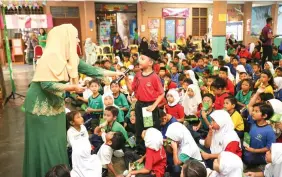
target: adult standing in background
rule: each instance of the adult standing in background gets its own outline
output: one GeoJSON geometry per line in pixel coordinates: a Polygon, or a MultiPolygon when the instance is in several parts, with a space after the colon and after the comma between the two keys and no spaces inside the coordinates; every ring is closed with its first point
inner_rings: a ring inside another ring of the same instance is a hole
{"type": "Polygon", "coordinates": [[[78,85],[78,74],[81,73],[91,77],[98,77],[123,75],[123,73],[109,71],[96,67],[91,66],[80,60],[76,51],[76,47],[79,41],[77,28],[70,24],[65,24],[54,27],[49,33],[46,48],[41,58],[38,62],[34,76],[27,93],[24,105],[25,111],[25,147],[23,167],[23,177],[43,177],[51,167],[60,164],[68,164],[67,152],[65,107],[64,98],[64,92],[66,91],[80,93],[84,92],[85,88],[78,85]],[[65,83],[70,81],[70,85],[65,83]]]}
{"type": "Polygon", "coordinates": [[[39,45],[43,48],[47,47],[46,46],[47,35],[46,31],[42,28],[40,28],[39,33],[40,33],[38,37],[39,45]]]}
{"type": "Polygon", "coordinates": [[[97,60],[96,50],[97,46],[96,44],[92,42],[91,38],[87,38],[85,42],[84,49],[85,49],[86,61],[87,64],[91,65],[95,64],[95,63],[97,60]]]}
{"type": "Polygon", "coordinates": [[[272,45],[273,33],[272,28],[273,20],[270,16],[270,18],[267,18],[266,21],[267,24],[266,25],[262,30],[260,39],[262,42],[263,54],[262,58],[262,62],[261,64],[263,69],[267,58],[268,61],[272,61],[272,45]]]}

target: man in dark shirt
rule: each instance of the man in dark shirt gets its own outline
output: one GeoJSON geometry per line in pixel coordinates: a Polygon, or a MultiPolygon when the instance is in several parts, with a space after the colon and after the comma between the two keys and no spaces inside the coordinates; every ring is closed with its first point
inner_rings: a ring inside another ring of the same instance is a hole
{"type": "Polygon", "coordinates": [[[262,30],[262,34],[265,40],[262,44],[263,50],[262,64],[262,68],[264,68],[264,65],[265,63],[267,57],[269,62],[270,61],[272,60],[272,41],[273,37],[272,24],[273,23],[272,18],[267,18],[266,21],[267,24],[266,25],[262,30]]]}

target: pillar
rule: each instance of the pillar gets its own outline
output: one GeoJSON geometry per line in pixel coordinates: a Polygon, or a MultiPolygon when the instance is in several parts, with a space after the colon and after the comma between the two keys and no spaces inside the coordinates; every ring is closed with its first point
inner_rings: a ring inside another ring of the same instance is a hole
{"type": "Polygon", "coordinates": [[[87,38],[91,38],[93,42],[97,43],[96,27],[96,20],[95,7],[95,3],[92,1],[84,1],[84,17],[81,17],[85,19],[85,27],[84,29],[85,31],[81,33],[85,33],[86,38],[82,40],[85,40],[87,38]],[[91,29],[90,25],[90,22],[92,21],[93,26],[91,29]]]}
{"type": "Polygon", "coordinates": [[[252,21],[251,23],[252,13],[252,2],[246,2],[244,3],[243,14],[244,12],[243,21],[243,41],[244,45],[246,45],[252,41],[251,36],[251,25],[252,21]]]}
{"type": "Polygon", "coordinates": [[[213,11],[212,38],[212,53],[214,58],[216,58],[221,55],[222,56],[226,55],[225,54],[226,36],[226,31],[227,11],[227,2],[226,0],[224,1],[215,0],[213,3],[213,11]]]}
{"type": "Polygon", "coordinates": [[[142,17],[143,13],[142,6],[142,2],[138,2],[137,5],[137,21],[138,35],[141,36],[141,25],[143,24],[142,17]]]}

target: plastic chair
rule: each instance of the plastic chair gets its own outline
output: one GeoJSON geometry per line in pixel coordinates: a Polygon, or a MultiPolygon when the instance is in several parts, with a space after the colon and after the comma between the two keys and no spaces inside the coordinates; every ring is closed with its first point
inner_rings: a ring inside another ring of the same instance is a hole
{"type": "Polygon", "coordinates": [[[173,59],[175,56],[176,51],[177,52],[181,52],[181,50],[179,50],[177,44],[175,43],[170,43],[170,48],[171,46],[173,53],[173,57],[172,55],[173,59]]]}
{"type": "Polygon", "coordinates": [[[96,50],[97,58],[98,59],[100,60],[99,57],[103,58],[104,54],[103,56],[103,48],[101,46],[97,46],[96,50]]]}
{"type": "Polygon", "coordinates": [[[138,48],[139,48],[138,45],[130,45],[128,46],[130,50],[130,54],[132,55],[137,53],[139,58],[140,53],[139,55],[138,48]],[[132,48],[133,50],[135,47],[136,51],[137,52],[132,52],[132,48]]]}
{"type": "Polygon", "coordinates": [[[107,56],[105,57],[109,56],[113,58],[112,47],[109,45],[101,45],[102,51],[103,56],[107,56]],[[106,51],[106,49],[110,49],[108,50],[109,52],[106,51]]]}
{"type": "Polygon", "coordinates": [[[35,70],[36,65],[36,61],[41,58],[41,57],[43,54],[43,49],[40,45],[36,45],[34,48],[34,52],[33,65],[33,69],[35,70]]]}

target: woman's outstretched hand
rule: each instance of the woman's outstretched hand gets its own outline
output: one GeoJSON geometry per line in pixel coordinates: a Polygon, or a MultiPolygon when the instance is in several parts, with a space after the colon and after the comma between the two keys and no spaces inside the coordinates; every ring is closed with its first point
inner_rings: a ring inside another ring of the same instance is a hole
{"type": "Polygon", "coordinates": [[[85,91],[86,87],[82,87],[78,85],[74,85],[74,91],[77,93],[83,93],[85,91]]]}

